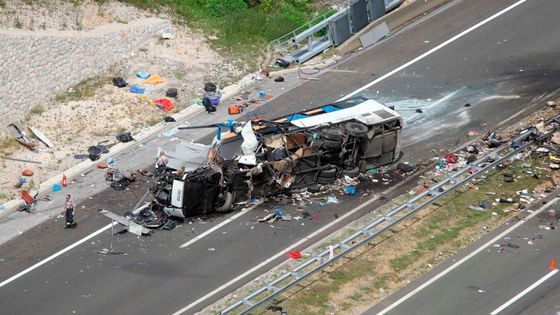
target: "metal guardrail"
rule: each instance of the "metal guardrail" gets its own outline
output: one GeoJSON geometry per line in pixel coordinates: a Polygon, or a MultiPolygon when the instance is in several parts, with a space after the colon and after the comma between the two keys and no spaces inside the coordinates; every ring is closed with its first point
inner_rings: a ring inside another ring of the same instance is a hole
{"type": "Polygon", "coordinates": [[[531,145],[548,137],[557,130],[560,123],[560,114],[546,123],[556,122],[557,126],[546,134],[542,134],[533,128],[507,143],[488,153],[474,162],[465,166],[430,188],[391,210],[376,220],[335,245],[280,276],[239,301],[222,310],[219,314],[224,315],[234,312],[241,314],[246,314],[312,275],[316,273],[370,241],[377,236],[407,219],[447,194],[454,191],[461,186],[509,158],[521,152],[531,145]],[[509,149],[511,150],[503,155],[499,154],[509,149]],[[430,199],[422,201],[426,196],[430,199]]]}
{"type": "Polygon", "coordinates": [[[288,63],[302,63],[330,47],[338,45],[348,39],[353,33],[357,33],[367,25],[402,3],[404,0],[352,0],[340,10],[335,13],[327,13],[307,23],[295,30],[269,43],[267,47],[267,51],[272,51],[276,54],[280,55],[284,55],[281,59],[288,63]],[[319,32],[323,32],[323,35],[316,36],[319,32]],[[288,51],[296,51],[288,55],[288,51]],[[299,45],[305,41],[306,45],[299,45]]]}

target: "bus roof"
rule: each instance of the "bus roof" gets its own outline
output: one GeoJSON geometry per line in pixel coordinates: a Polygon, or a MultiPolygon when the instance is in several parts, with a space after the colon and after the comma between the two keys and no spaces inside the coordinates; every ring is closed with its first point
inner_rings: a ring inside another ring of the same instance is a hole
{"type": "Polygon", "coordinates": [[[354,106],[344,108],[334,111],[324,113],[308,117],[299,118],[295,120],[290,121],[291,124],[298,127],[313,127],[325,124],[345,122],[345,121],[356,120],[368,125],[374,125],[388,121],[398,119],[402,121],[401,117],[398,113],[386,106],[374,100],[368,99],[354,106]]]}

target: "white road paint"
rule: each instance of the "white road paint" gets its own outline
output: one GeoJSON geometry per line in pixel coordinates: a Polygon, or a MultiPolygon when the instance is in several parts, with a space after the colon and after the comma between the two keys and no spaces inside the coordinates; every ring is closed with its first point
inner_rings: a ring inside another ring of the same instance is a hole
{"type": "Polygon", "coordinates": [[[24,270],[5,280],[0,283],[0,288],[23,276],[28,273],[63,254],[67,252],[89,240],[94,237],[111,228],[112,224],[118,224],[114,222],[100,229],[86,237],[76,242],[56,253],[39,262],[24,270]]]}
{"type": "Polygon", "coordinates": [[[250,269],[233,279],[186,306],[173,314],[174,315],[180,315],[196,306],[214,295],[261,268],[285,254],[294,249],[328,229],[334,225],[379,199],[376,197],[369,200],[341,216],[337,219],[317,230],[304,238],[293,244],[264,261],[250,269]]]}
{"type": "MultiPolygon", "coordinates": [[[[528,0],[521,0],[467,29],[419,56],[400,66],[378,78],[338,100],[341,101],[350,98],[393,75],[398,72],[419,61],[439,50],[482,26],[504,14],[527,1],[528,0]]],[[[174,315],[179,315],[189,310],[215,294],[265,265],[276,259],[288,251],[294,248],[333,225],[342,219],[362,208],[366,205],[374,201],[376,199],[372,199],[359,207],[347,213],[343,216],[313,233],[284,250],[271,257],[265,261],[228,282],[211,292],[195,301],[173,314],[174,315]]],[[[448,100],[444,97],[442,102],[448,100]]],[[[448,96],[449,98],[454,95],[448,96]]]]}
{"type": "MultiPolygon", "coordinates": [[[[114,225],[118,225],[118,222],[113,222],[107,225],[82,239],[72,244],[58,252],[50,256],[45,259],[40,261],[28,268],[5,280],[0,283],[0,288],[8,284],[26,274],[41,266],[50,261],[65,253],[80,245],[94,237],[109,229],[114,225]]],[[[141,210],[147,207],[150,204],[148,203],[138,208],[133,211],[134,214],[138,214],[141,210]]]]}
{"type": "Polygon", "coordinates": [[[558,272],[558,269],[554,269],[547,274],[536,282],[521,292],[492,312],[491,311],[490,315],[495,315],[499,313],[514,303],[519,299],[550,278],[558,272]]]}
{"type": "Polygon", "coordinates": [[[419,56],[400,66],[378,78],[338,100],[341,101],[352,97],[389,77],[413,64],[421,60],[437,51],[441,49],[482,26],[526,2],[528,0],[521,0],[502,10],[480,22],[465,30],[451,38],[431,49],[419,56]]]}
{"type": "Polygon", "coordinates": [[[421,291],[447,274],[463,264],[473,257],[501,239],[505,236],[513,231],[526,222],[546,209],[552,205],[560,199],[558,196],[552,200],[542,207],[536,211],[527,216],[525,219],[518,222],[491,240],[475,250],[440,273],[430,279],[401,298],[377,314],[378,315],[382,315],[386,314],[416,294],[421,291]]]}
{"type": "Polygon", "coordinates": [[[481,101],[477,102],[480,104],[481,103],[498,99],[505,100],[515,99],[519,99],[522,97],[519,95],[493,95],[491,96],[485,97],[479,100],[481,101]]]}
{"type": "MultiPolygon", "coordinates": [[[[398,67],[373,81],[343,97],[339,101],[349,98],[365,90],[426,57],[482,26],[522,4],[528,0],[520,0],[514,4],[478,23],[451,38],[421,55],[398,67]]],[[[303,239],[246,272],[194,302],[174,314],[181,314],[186,311],[197,305],[211,296],[234,283],[249,274],[279,257],[288,251],[302,244],[309,239],[320,233],[328,228],[377,199],[372,199],[349,212],[303,239]]],[[[39,262],[0,283],[0,288],[61,255],[82,244],[92,238],[109,229],[114,222],[97,231],[39,262]]]]}
{"type": "Polygon", "coordinates": [[[229,223],[248,212],[251,209],[247,208],[246,208],[232,216],[224,221],[204,232],[196,237],[181,245],[180,248],[185,248],[191,245],[201,239],[225,225],[229,223]]]}

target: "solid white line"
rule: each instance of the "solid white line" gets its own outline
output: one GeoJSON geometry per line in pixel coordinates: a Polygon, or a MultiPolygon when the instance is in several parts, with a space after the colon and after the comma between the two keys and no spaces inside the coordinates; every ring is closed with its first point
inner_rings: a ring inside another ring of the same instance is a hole
{"type": "Polygon", "coordinates": [[[110,229],[113,224],[118,224],[114,222],[100,229],[86,237],[76,242],[56,253],[24,270],[9,278],[0,283],[0,288],[6,285],[24,275],[30,272],[48,262],[63,254],[80,245],[92,238],[109,229],[110,229]]]}
{"type": "MultiPolygon", "coordinates": [[[[0,287],[6,285],[24,275],[30,272],[46,263],[67,252],[72,249],[82,244],[90,239],[111,228],[112,224],[119,224],[116,222],[112,222],[112,223],[102,228],[80,240],[74,243],[58,252],[35,264],[30,267],[7,279],[0,283],[0,287]]],[[[138,208],[133,211],[134,214],[138,214],[141,210],[150,205],[148,203],[138,208]]]]}
{"type": "Polygon", "coordinates": [[[521,0],[491,16],[458,34],[444,42],[433,48],[421,55],[398,67],[373,81],[358,89],[354,91],[340,99],[337,101],[342,101],[349,98],[378,83],[409,66],[430,55],[451,43],[473,31],[522,4],[528,0],[521,0]]]}
{"type": "Polygon", "coordinates": [[[497,314],[512,304],[525,295],[544,282],[558,272],[558,269],[554,269],[547,274],[532,285],[527,288],[515,296],[507,302],[489,314],[491,315],[495,315],[497,314]]]}
{"type": "Polygon", "coordinates": [[[552,200],[544,206],[538,210],[529,215],[523,220],[518,222],[494,238],[452,265],[437,275],[427,281],[392,304],[377,314],[378,315],[383,315],[387,313],[411,297],[458,267],[491,245],[495,243],[514,230],[535,216],[543,211],[556,202],[560,199],[558,196],[552,200]]]}
{"type": "Polygon", "coordinates": [[[172,315],[180,315],[194,307],[217,293],[222,290],[230,286],[236,282],[273,261],[288,252],[299,246],[310,239],[311,239],[322,232],[351,215],[367,206],[377,200],[378,200],[378,196],[367,201],[361,205],[355,208],[341,216],[337,219],[317,230],[304,238],[281,251],[254,267],[212,291],[195,301],[176,312],[172,315]]]}
{"type": "Polygon", "coordinates": [[[245,208],[245,209],[232,216],[226,220],[208,230],[196,237],[181,245],[180,248],[185,248],[199,240],[218,229],[225,225],[229,223],[246,213],[250,210],[249,208],[245,208]]]}

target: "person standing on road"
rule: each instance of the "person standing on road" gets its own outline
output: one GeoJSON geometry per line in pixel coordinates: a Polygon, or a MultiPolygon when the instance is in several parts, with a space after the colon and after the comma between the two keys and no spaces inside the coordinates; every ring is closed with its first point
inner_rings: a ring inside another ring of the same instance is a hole
{"type": "Polygon", "coordinates": [[[72,199],[70,194],[69,193],[66,197],[65,206],[65,215],[66,223],[65,228],[75,228],[77,225],[75,221],[74,220],[74,211],[75,205],[72,199]]]}
{"type": "Polygon", "coordinates": [[[166,157],[164,152],[163,149],[160,153],[156,163],[156,172],[158,176],[163,174],[167,167],[168,161],[167,157],[166,157]]]}

